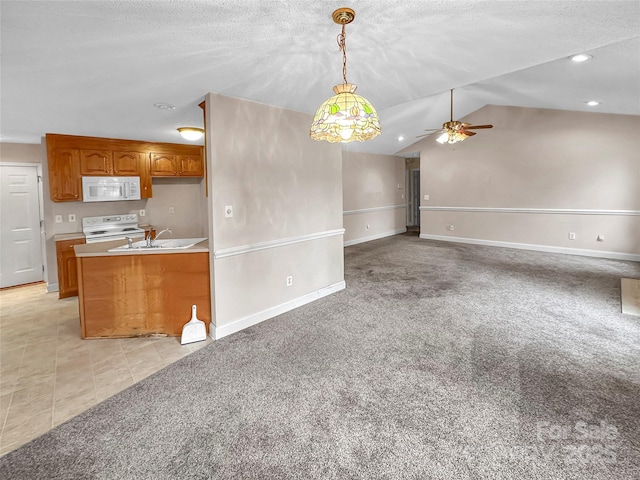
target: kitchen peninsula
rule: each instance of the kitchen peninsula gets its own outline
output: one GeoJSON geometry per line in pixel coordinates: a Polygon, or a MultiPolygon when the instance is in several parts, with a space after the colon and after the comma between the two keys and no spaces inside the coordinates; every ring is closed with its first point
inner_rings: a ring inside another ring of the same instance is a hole
{"type": "Polygon", "coordinates": [[[180,336],[185,323],[190,319],[192,305],[196,305],[198,318],[208,326],[211,320],[211,310],[208,242],[205,240],[188,248],[178,249],[126,249],[118,251],[108,251],[127,243],[121,240],[74,246],[77,259],[78,287],[81,333],[83,339],[102,338],[114,338],[159,335],[180,336]]]}

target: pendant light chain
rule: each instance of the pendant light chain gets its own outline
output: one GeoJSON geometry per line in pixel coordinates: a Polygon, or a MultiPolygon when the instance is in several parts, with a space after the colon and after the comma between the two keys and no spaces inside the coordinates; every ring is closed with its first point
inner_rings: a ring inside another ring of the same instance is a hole
{"type": "Polygon", "coordinates": [[[338,45],[343,54],[343,76],[344,84],[347,84],[346,73],[346,31],[345,26],[343,23],[341,33],[338,35],[337,40],[338,45]]]}

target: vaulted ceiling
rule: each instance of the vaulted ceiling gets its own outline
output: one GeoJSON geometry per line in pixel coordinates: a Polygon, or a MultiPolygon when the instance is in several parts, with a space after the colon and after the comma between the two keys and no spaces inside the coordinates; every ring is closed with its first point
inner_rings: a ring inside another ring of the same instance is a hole
{"type": "Polygon", "coordinates": [[[384,133],[376,139],[360,144],[346,144],[344,148],[389,155],[409,146],[426,128],[436,128],[449,119],[449,88],[456,88],[454,116],[459,119],[487,104],[640,115],[640,3],[636,1],[478,1],[304,0],[118,1],[0,1],[1,38],[0,142],[39,143],[46,132],[183,143],[176,130],[177,126],[203,126],[202,113],[198,106],[208,91],[312,114],[342,80],[342,58],[335,39],[340,30],[330,16],[337,7],[351,7],[357,12],[354,22],[347,26],[347,79],[377,108],[384,133]],[[569,55],[586,52],[594,58],[581,64],[568,61],[569,55]],[[166,110],[153,107],[158,103],[174,105],[176,109],[166,110]],[[594,108],[586,105],[588,99],[602,102],[594,108]]]}

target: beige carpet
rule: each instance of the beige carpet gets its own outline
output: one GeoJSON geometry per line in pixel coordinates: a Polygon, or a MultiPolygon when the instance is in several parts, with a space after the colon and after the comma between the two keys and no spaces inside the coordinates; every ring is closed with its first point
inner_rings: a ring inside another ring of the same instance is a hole
{"type": "Polygon", "coordinates": [[[53,479],[60,480],[152,480],[199,479],[224,480],[631,480],[640,473],[640,343],[640,321],[620,312],[620,278],[640,278],[640,263],[423,240],[415,236],[400,235],[346,247],[344,258],[346,289],[214,342],[172,364],[0,458],[0,478],[15,480],[53,479]]]}
{"type": "Polygon", "coordinates": [[[622,313],[631,315],[640,316],[640,279],[621,278],[621,293],[622,313]]]}

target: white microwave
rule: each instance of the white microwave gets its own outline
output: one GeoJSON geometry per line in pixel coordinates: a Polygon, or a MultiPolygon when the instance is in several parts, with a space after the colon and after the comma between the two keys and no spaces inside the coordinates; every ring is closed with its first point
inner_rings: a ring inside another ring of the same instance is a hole
{"type": "Polygon", "coordinates": [[[140,188],[140,177],[134,176],[119,177],[109,176],[82,176],[82,182],[83,202],[99,202],[110,201],[137,200],[141,199],[140,188]]]}

